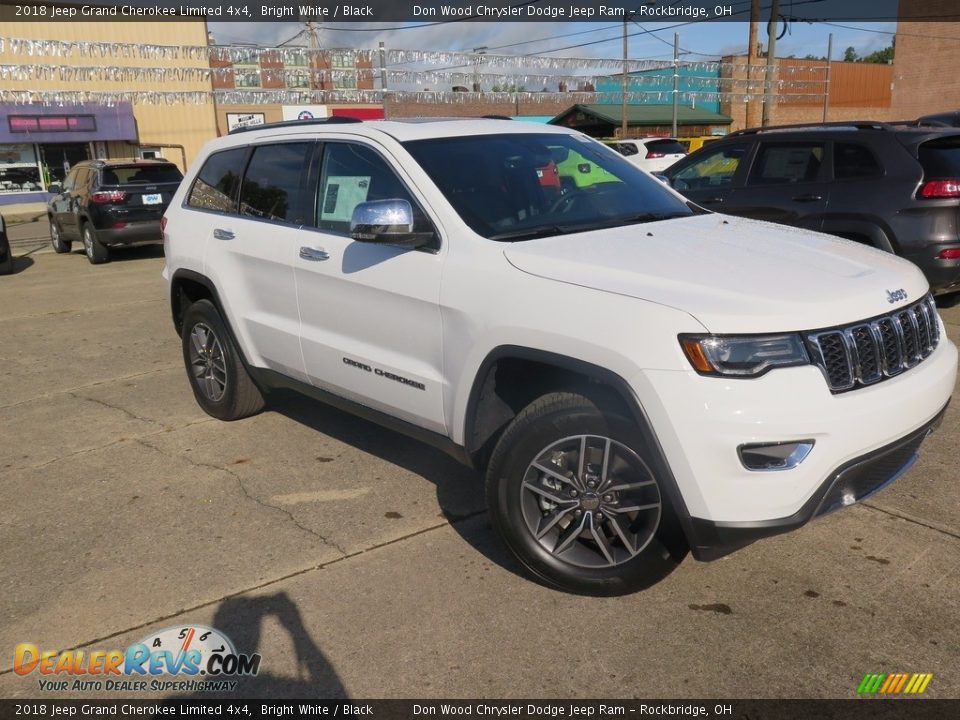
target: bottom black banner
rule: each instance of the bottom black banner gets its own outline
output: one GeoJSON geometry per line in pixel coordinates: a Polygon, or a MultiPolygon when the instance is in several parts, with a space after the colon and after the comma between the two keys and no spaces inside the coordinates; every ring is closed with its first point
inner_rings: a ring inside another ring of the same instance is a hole
{"type": "Polygon", "coordinates": [[[864,698],[857,700],[459,700],[234,700],[229,701],[165,700],[0,700],[0,719],[18,718],[95,717],[179,718],[215,717],[232,718],[258,717],[327,718],[377,718],[382,720],[430,718],[610,718],[730,718],[736,720],[942,720],[960,718],[960,700],[927,700],[918,698],[882,700],[864,698]]]}

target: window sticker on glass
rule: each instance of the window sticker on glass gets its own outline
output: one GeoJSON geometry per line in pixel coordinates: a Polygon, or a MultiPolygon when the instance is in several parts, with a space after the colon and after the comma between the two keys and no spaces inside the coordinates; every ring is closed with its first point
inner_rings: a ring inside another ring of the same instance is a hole
{"type": "Polygon", "coordinates": [[[321,220],[339,222],[349,222],[352,217],[353,209],[360,203],[366,201],[370,185],[370,176],[328,176],[321,211],[321,220]]]}

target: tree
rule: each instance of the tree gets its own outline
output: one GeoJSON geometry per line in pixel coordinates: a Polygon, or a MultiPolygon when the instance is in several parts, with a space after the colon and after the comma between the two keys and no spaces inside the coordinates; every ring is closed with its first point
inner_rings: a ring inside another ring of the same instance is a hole
{"type": "Polygon", "coordinates": [[[853,46],[850,46],[845,49],[843,57],[843,61],[848,62],[854,62],[859,58],[858,54],[853,46]]]}
{"type": "Polygon", "coordinates": [[[891,45],[881,50],[876,51],[868,55],[858,59],[857,62],[873,63],[888,64],[894,60],[894,47],[891,43],[891,45]]]}

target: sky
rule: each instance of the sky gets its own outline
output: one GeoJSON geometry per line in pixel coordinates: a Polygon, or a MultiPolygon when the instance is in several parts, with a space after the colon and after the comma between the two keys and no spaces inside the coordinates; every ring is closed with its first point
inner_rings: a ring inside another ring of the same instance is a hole
{"type": "MultiPolygon", "coordinates": [[[[565,57],[617,58],[622,56],[622,23],[582,23],[566,22],[465,22],[419,27],[417,23],[392,23],[389,30],[382,30],[383,24],[364,23],[319,25],[318,39],[324,48],[376,48],[380,40],[390,49],[450,51],[469,51],[482,46],[491,54],[539,54],[565,57]]],[[[678,28],[676,23],[630,23],[629,33],[639,33],[629,38],[629,54],[632,59],[668,59],[672,57],[673,33],[679,33],[683,60],[708,60],[719,55],[745,53],[748,40],[748,22],[686,23],[678,28]]],[[[833,59],[841,59],[845,48],[852,46],[861,56],[889,46],[897,23],[851,21],[838,24],[792,22],[777,43],[777,55],[803,57],[809,53],[819,57],[826,55],[828,35],[834,33],[833,59]]],[[[293,22],[249,23],[211,23],[210,28],[218,44],[251,43],[266,46],[280,45],[303,29],[301,24],[293,22]]],[[[766,45],[766,28],[761,28],[760,40],[766,45]]],[[[307,44],[303,38],[293,41],[292,45],[307,44]]]]}

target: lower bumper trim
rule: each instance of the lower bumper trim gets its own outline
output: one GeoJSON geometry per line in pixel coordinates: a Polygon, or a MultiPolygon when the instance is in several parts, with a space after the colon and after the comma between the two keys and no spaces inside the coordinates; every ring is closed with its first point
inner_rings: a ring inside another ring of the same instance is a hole
{"type": "Polygon", "coordinates": [[[692,553],[697,560],[708,561],[720,558],[763,538],[785,533],[801,527],[815,517],[821,516],[862,501],[893,482],[907,471],[917,459],[919,447],[929,434],[939,426],[947,409],[948,402],[934,418],[913,432],[885,446],[846,463],[834,471],[794,515],[770,520],[747,522],[723,522],[691,517],[691,534],[689,540],[692,553]]]}

